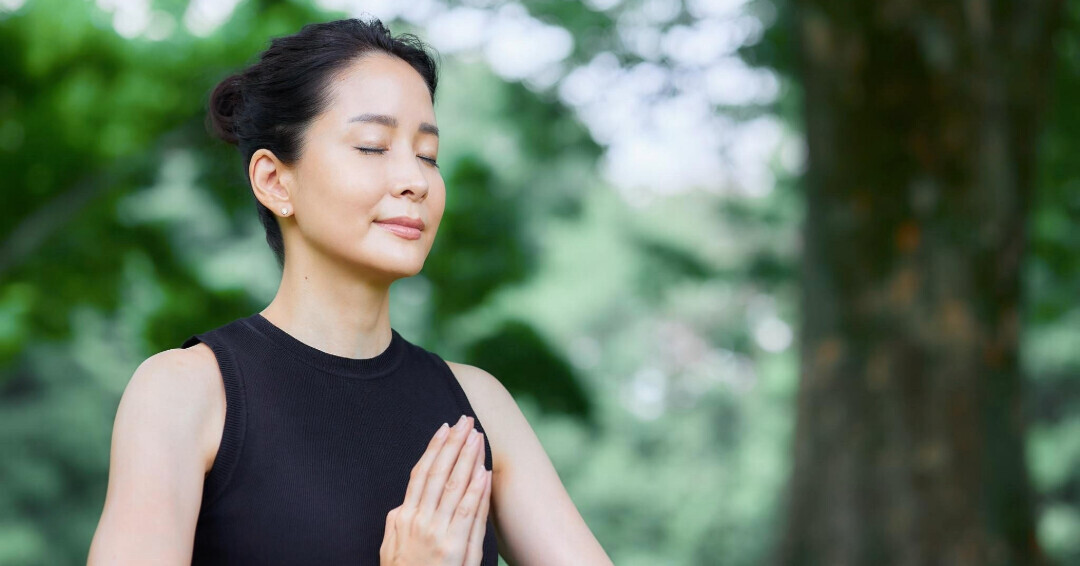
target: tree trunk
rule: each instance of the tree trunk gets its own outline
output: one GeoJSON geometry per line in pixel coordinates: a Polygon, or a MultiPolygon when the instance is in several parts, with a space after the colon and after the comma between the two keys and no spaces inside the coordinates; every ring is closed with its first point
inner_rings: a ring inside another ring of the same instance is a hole
{"type": "Polygon", "coordinates": [[[1025,248],[1025,221],[1033,189],[1039,118],[1047,98],[1052,53],[1051,38],[1062,7],[1058,1],[800,0],[796,18],[809,159],[802,287],[801,378],[787,524],[776,553],[782,565],[1036,565],[1045,562],[1036,539],[1025,461],[1018,348],[1021,265],[1025,248]]]}

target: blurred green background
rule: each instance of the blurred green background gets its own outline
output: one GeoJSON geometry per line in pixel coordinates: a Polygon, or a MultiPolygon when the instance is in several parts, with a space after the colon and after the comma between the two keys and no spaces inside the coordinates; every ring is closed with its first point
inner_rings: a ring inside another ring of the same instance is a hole
{"type": "MultiPolygon", "coordinates": [[[[186,337],[259,310],[273,298],[280,274],[263,235],[237,153],[205,132],[204,109],[209,90],[220,78],[252,61],[273,36],[292,33],[305,23],[364,13],[382,18],[394,32],[414,32],[440,53],[442,66],[436,106],[449,204],[435,247],[421,275],[395,283],[392,293],[393,326],[408,339],[455,361],[477,364],[498,376],[519,401],[592,531],[618,565],[762,564],[770,560],[785,531],[785,494],[793,477],[804,306],[818,298],[800,269],[808,213],[806,173],[818,151],[806,125],[835,119],[835,113],[806,114],[820,100],[803,98],[809,82],[843,80],[821,76],[800,45],[840,43],[820,23],[839,11],[847,28],[893,29],[881,22],[917,20],[922,52],[948,74],[968,61],[951,57],[956,22],[981,22],[978,6],[988,4],[995,31],[1029,21],[996,3],[971,2],[962,14],[909,2],[855,4],[756,0],[425,1],[115,0],[0,0],[0,235],[0,565],[83,564],[105,497],[112,421],[120,395],[137,364],[155,352],[178,346],[186,337]]],[[[1080,233],[1080,4],[1030,3],[1053,30],[1029,39],[1049,52],[1045,66],[1028,66],[1020,52],[1011,65],[1037,69],[1038,87],[1008,90],[1002,104],[1030,94],[1042,114],[1012,154],[1033,156],[1029,168],[1019,167],[1025,252],[1018,268],[1023,297],[1017,339],[1023,390],[1007,392],[1027,423],[1020,448],[1032,491],[1034,545],[1059,564],[1080,564],[1080,233]]],[[[871,40],[867,51],[836,51],[875,66],[884,81],[906,69],[883,63],[871,40]]],[[[991,42],[970,51],[979,68],[1001,69],[991,42]]],[[[789,563],[834,563],[807,552],[789,563]]],[[[947,94],[924,105],[960,108],[947,94]]],[[[932,545],[921,563],[970,563],[935,558],[932,545]]],[[[842,218],[812,216],[826,231],[842,218]]],[[[898,155],[912,150],[909,140],[896,139],[898,155]]],[[[951,219],[957,234],[972,229],[951,219]]]]}

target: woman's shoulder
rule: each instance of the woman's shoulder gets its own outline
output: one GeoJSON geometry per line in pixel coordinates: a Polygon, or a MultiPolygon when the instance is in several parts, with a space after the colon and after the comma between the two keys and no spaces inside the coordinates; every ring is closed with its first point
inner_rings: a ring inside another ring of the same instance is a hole
{"type": "Polygon", "coordinates": [[[468,398],[469,402],[481,423],[492,447],[493,473],[499,473],[505,463],[506,450],[520,433],[519,429],[523,426],[527,426],[515,401],[510,393],[496,377],[482,368],[466,364],[447,361],[449,367],[468,398]]]}
{"type": "Polygon", "coordinates": [[[448,360],[445,362],[467,393],[474,391],[479,394],[486,396],[496,393],[495,389],[505,389],[495,376],[480,368],[472,365],[462,363],[454,362],[448,360]]]}
{"type": "Polygon", "coordinates": [[[125,388],[118,413],[124,409],[139,415],[138,421],[154,428],[162,441],[170,440],[196,447],[203,462],[203,470],[208,471],[214,460],[224,427],[226,406],[224,385],[215,354],[207,344],[201,342],[186,348],[173,348],[156,353],[146,359],[137,367],[125,388]]]}

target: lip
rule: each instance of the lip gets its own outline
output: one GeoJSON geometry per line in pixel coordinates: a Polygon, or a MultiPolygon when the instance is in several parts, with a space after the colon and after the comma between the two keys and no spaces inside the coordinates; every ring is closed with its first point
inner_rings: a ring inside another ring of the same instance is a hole
{"type": "Polygon", "coordinates": [[[386,219],[374,221],[380,227],[396,235],[406,239],[413,240],[419,239],[421,235],[420,232],[424,229],[424,224],[421,220],[408,217],[397,217],[386,219]]]}
{"type": "Polygon", "coordinates": [[[398,216],[398,217],[376,220],[376,223],[385,224],[391,224],[398,225],[419,230],[424,230],[424,222],[418,218],[413,218],[405,216],[398,216]]]}

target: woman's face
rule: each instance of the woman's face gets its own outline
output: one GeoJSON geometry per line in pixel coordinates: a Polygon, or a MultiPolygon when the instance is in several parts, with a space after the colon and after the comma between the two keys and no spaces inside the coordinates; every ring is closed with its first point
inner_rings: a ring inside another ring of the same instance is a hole
{"type": "Polygon", "coordinates": [[[445,186],[440,171],[432,162],[438,157],[438,139],[434,111],[427,85],[416,70],[399,58],[378,53],[352,64],[331,81],[328,107],[308,125],[300,158],[290,169],[292,188],[290,192],[296,226],[309,251],[361,268],[366,274],[390,280],[419,273],[431,248],[445,207],[445,186]],[[381,222],[399,217],[422,221],[420,231],[381,222]]]}

